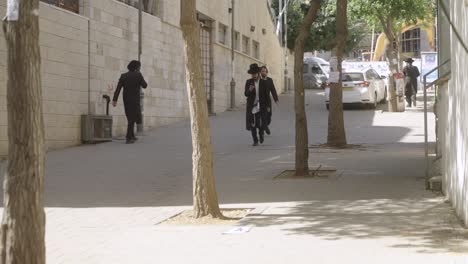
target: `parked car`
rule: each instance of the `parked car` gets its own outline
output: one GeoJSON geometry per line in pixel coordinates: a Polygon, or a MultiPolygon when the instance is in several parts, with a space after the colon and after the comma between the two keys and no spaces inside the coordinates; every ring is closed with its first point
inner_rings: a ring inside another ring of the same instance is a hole
{"type": "MultiPolygon", "coordinates": [[[[343,87],[343,104],[360,104],[369,106],[372,108],[376,108],[377,104],[386,100],[387,96],[387,89],[384,81],[374,69],[370,67],[363,69],[346,70],[342,75],[343,87]]],[[[325,98],[326,108],[329,109],[330,88],[330,84],[327,83],[325,90],[325,98]]]]}
{"type": "Polygon", "coordinates": [[[305,89],[324,88],[328,78],[330,70],[330,66],[328,62],[320,58],[316,57],[304,57],[304,65],[303,69],[304,87],[305,89]]]}

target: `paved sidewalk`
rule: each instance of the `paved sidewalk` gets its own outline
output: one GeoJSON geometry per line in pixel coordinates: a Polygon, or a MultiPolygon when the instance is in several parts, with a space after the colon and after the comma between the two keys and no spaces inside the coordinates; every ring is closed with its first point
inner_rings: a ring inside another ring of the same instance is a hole
{"type": "MultiPolygon", "coordinates": [[[[48,156],[46,186],[47,221],[47,251],[48,263],[82,264],[179,263],[420,263],[468,263],[467,233],[460,225],[448,203],[443,202],[443,197],[424,190],[423,112],[409,111],[405,113],[383,113],[379,111],[353,109],[345,112],[346,133],[350,144],[359,144],[360,148],[341,150],[311,148],[310,164],[336,167],[337,175],[328,178],[291,180],[273,180],[274,176],[294,166],[294,126],[293,97],[285,94],[273,114],[272,135],[267,137],[264,145],[255,148],[251,146],[250,134],[244,130],[244,110],[219,114],[211,119],[215,159],[215,169],[219,198],[224,207],[256,209],[235,226],[251,226],[250,232],[236,235],[221,235],[232,226],[158,226],[157,223],[191,206],[191,141],[188,121],[150,131],[134,145],[125,145],[122,141],[92,146],[85,146],[52,152],[48,156]]],[[[307,98],[310,144],[320,144],[326,142],[327,116],[321,91],[308,91],[307,98]]],[[[434,121],[431,113],[431,128],[434,121]]]]}

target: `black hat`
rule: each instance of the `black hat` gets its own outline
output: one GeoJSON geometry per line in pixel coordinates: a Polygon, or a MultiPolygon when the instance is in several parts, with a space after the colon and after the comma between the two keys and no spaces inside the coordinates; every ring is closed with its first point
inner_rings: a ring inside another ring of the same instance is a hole
{"type": "Polygon", "coordinates": [[[254,63],[255,64],[251,64],[247,73],[250,74],[255,74],[260,72],[260,68],[259,68],[258,64],[254,63]]]}
{"type": "Polygon", "coordinates": [[[134,71],[140,68],[141,67],[141,63],[140,62],[136,60],[133,60],[128,64],[127,69],[130,71],[134,71]]]}
{"type": "Polygon", "coordinates": [[[404,61],[408,63],[412,63],[415,61],[411,58],[408,58],[404,60],[404,61]]]}

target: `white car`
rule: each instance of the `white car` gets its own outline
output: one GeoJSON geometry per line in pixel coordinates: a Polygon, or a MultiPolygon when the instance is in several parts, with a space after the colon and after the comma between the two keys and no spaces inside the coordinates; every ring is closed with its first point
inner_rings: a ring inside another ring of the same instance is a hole
{"type": "MultiPolygon", "coordinates": [[[[363,104],[375,108],[379,102],[384,102],[387,97],[387,88],[384,81],[375,70],[369,67],[364,69],[358,69],[346,70],[342,73],[343,89],[343,104],[363,104]]],[[[325,101],[327,109],[329,109],[330,87],[328,83],[325,92],[325,101]]]]}

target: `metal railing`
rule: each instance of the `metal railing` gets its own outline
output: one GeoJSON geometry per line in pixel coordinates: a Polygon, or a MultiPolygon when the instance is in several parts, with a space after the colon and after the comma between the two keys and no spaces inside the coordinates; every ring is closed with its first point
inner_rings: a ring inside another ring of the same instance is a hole
{"type": "Polygon", "coordinates": [[[428,133],[428,119],[427,114],[428,110],[427,103],[427,89],[435,85],[438,85],[445,81],[447,81],[451,74],[450,67],[451,60],[449,59],[444,62],[424,75],[423,78],[423,83],[424,105],[424,125],[425,159],[425,170],[426,188],[429,189],[429,154],[428,133]],[[437,79],[433,81],[428,84],[427,81],[427,77],[436,71],[440,73],[437,79]],[[441,69],[449,69],[442,72],[441,69]]]}

